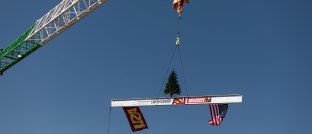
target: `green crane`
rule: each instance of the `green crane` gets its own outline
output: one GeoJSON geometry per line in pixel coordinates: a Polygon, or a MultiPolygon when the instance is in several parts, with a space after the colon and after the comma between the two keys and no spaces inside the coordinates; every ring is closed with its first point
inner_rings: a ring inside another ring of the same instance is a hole
{"type": "Polygon", "coordinates": [[[7,70],[36,50],[63,32],[76,23],[84,17],[93,11],[108,0],[62,0],[58,5],[51,10],[41,18],[32,26],[17,39],[10,44],[6,48],[0,49],[0,76],[7,70]]]}

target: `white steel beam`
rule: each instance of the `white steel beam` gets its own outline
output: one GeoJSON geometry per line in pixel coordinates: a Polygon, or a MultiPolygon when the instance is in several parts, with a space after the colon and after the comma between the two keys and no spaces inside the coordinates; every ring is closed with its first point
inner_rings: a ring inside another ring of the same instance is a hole
{"type": "Polygon", "coordinates": [[[64,0],[51,10],[45,15],[37,21],[32,31],[26,39],[28,41],[43,45],[45,44],[58,35],[67,29],[87,15],[93,11],[102,4],[106,2],[108,0],[64,0]]]}
{"type": "Polygon", "coordinates": [[[135,99],[125,99],[123,100],[119,99],[115,99],[111,101],[111,107],[121,107],[140,106],[167,106],[186,105],[196,105],[205,104],[203,105],[210,104],[222,104],[237,103],[241,103],[242,101],[242,95],[215,95],[213,96],[199,96],[185,97],[165,98],[149,98],[143,99],[145,98],[135,99]]]}

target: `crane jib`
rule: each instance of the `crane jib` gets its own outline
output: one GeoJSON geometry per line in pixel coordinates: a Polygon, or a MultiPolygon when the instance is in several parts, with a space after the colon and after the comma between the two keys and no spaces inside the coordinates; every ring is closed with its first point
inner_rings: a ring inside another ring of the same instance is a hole
{"type": "Polygon", "coordinates": [[[0,50],[0,76],[5,71],[14,65],[33,52],[63,32],[76,23],[84,17],[93,11],[108,0],[62,0],[61,2],[41,18],[23,34],[15,41],[5,48],[0,50]]]}

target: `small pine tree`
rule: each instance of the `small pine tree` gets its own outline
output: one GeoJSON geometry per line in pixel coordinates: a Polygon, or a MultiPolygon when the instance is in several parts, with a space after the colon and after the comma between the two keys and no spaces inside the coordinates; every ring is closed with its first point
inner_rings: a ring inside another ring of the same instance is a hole
{"type": "Polygon", "coordinates": [[[174,70],[173,70],[169,76],[168,79],[168,81],[165,88],[164,93],[165,95],[169,94],[171,98],[172,97],[176,95],[180,95],[181,93],[180,86],[177,79],[177,76],[174,70]]]}

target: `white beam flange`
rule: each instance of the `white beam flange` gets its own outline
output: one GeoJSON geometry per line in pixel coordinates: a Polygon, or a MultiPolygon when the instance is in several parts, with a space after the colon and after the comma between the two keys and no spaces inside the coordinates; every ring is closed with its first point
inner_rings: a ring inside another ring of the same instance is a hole
{"type": "Polygon", "coordinates": [[[215,95],[211,96],[197,96],[185,97],[165,98],[149,98],[129,99],[115,99],[111,101],[111,107],[121,107],[140,106],[167,106],[186,105],[192,105],[211,104],[222,104],[237,103],[241,103],[242,101],[242,95],[215,95]]]}

